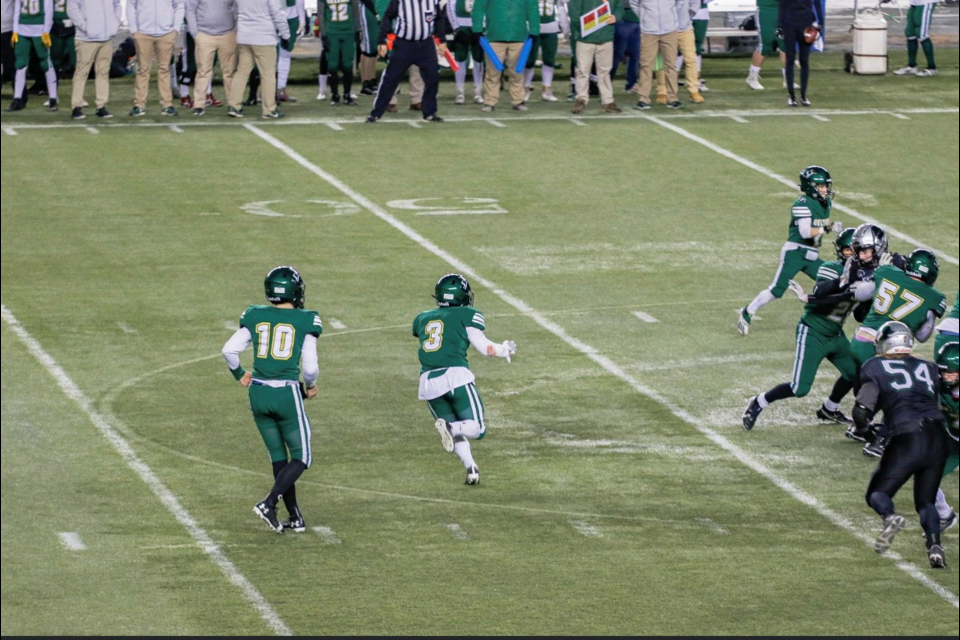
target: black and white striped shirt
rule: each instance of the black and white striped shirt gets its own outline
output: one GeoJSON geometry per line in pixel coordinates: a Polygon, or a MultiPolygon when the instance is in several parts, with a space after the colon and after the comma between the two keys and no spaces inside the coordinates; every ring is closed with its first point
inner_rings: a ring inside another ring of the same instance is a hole
{"type": "Polygon", "coordinates": [[[394,33],[399,39],[411,41],[421,41],[429,39],[435,35],[443,39],[446,34],[444,13],[441,9],[441,0],[391,0],[381,20],[380,43],[385,44],[389,33],[394,33]]]}

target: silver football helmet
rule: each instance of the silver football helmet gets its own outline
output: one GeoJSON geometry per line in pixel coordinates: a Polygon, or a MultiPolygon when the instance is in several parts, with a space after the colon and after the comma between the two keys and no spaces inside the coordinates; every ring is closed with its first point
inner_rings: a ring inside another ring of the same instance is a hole
{"type": "Polygon", "coordinates": [[[878,331],[875,342],[877,355],[881,357],[894,358],[912,355],[914,348],[914,336],[911,330],[902,322],[891,321],[883,325],[878,331]]]}
{"type": "Polygon", "coordinates": [[[854,233],[853,239],[851,244],[855,257],[859,258],[860,251],[867,249],[873,249],[873,264],[863,266],[877,266],[881,257],[888,253],[889,245],[886,232],[880,227],[873,224],[867,223],[859,226],[854,233]]]}

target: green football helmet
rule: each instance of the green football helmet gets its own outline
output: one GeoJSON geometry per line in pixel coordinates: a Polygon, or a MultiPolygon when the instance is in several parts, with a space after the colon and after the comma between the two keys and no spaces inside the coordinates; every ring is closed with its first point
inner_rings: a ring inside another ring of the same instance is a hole
{"type": "MultiPolygon", "coordinates": [[[[952,342],[943,346],[938,353],[936,357],[936,362],[941,372],[941,376],[946,373],[960,373],[960,343],[956,342],[952,342]]],[[[960,379],[951,383],[944,382],[944,387],[949,390],[956,389],[960,383],[960,379]]]]}
{"type": "Polygon", "coordinates": [[[301,276],[296,269],[286,266],[279,266],[269,272],[264,282],[266,300],[273,304],[292,303],[296,309],[303,309],[305,302],[305,285],[301,276]]]}
{"type": "Polygon", "coordinates": [[[833,187],[833,182],[829,172],[825,168],[818,166],[809,166],[800,173],[800,188],[803,193],[809,197],[813,198],[825,205],[829,203],[834,195],[833,187]],[[817,186],[825,185],[829,188],[825,198],[819,191],[817,186]]]}
{"type": "Polygon", "coordinates": [[[875,339],[876,353],[879,357],[898,358],[911,355],[914,348],[914,336],[911,330],[903,322],[891,321],[886,323],[879,329],[875,339]]]}
{"type": "Polygon", "coordinates": [[[848,249],[853,253],[853,243],[856,230],[857,229],[849,228],[839,234],[834,243],[835,248],[838,259],[842,261],[848,257],[844,255],[844,250],[848,249]]]}
{"type": "Polygon", "coordinates": [[[918,279],[932,287],[934,286],[939,276],[940,268],[939,261],[933,253],[926,249],[917,249],[911,253],[907,260],[906,266],[904,270],[907,275],[918,279]]]}
{"type": "Polygon", "coordinates": [[[456,274],[448,274],[440,279],[436,285],[434,297],[439,307],[457,307],[472,306],[474,302],[474,293],[469,283],[462,275],[456,274]]]}

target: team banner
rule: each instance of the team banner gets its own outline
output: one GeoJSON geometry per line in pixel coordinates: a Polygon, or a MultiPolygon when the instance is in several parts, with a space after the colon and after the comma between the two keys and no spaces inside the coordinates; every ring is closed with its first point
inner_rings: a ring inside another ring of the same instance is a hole
{"type": "Polygon", "coordinates": [[[587,37],[603,28],[611,20],[612,16],[609,3],[605,2],[600,7],[582,16],[581,17],[581,37],[587,37]]]}

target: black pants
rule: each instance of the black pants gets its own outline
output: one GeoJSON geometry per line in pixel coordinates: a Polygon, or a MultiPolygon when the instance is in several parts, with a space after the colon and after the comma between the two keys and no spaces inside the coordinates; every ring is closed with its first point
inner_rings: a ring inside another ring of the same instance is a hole
{"type": "Polygon", "coordinates": [[[796,99],[794,86],[795,82],[795,64],[799,56],[801,71],[801,97],[806,99],[810,73],[809,63],[812,49],[812,45],[807,43],[804,38],[804,30],[811,25],[807,24],[802,26],[788,26],[783,28],[786,60],[785,71],[788,90],[792,99],[796,99]]]}
{"type": "Polygon", "coordinates": [[[371,115],[377,119],[382,118],[402,81],[404,73],[412,66],[416,66],[420,71],[425,87],[422,103],[423,118],[429,118],[437,114],[437,98],[439,83],[439,68],[436,46],[432,38],[422,41],[414,41],[402,40],[398,38],[395,42],[385,71],[382,76],[375,105],[371,115]]]}
{"type": "MultiPolygon", "coordinates": [[[[876,509],[878,503],[876,494],[892,499],[903,486],[912,478],[914,479],[914,501],[918,513],[934,505],[949,455],[948,436],[942,426],[925,426],[919,431],[894,437],[887,446],[867,490],[866,500],[870,506],[876,509]]],[[[892,513],[879,513],[884,518],[892,513]]]]}
{"type": "Polygon", "coordinates": [[[13,81],[15,69],[15,56],[13,47],[11,43],[12,36],[12,32],[0,33],[0,57],[2,57],[2,65],[3,69],[2,76],[2,80],[4,83],[13,81]]]}

